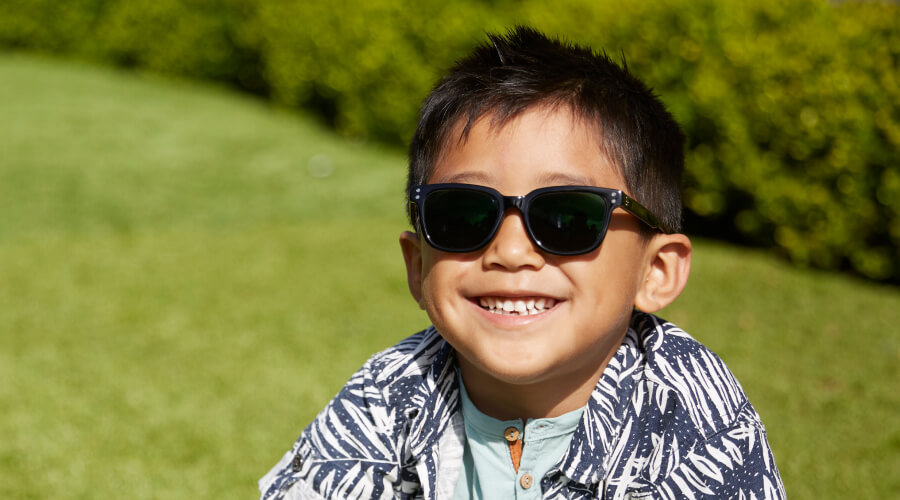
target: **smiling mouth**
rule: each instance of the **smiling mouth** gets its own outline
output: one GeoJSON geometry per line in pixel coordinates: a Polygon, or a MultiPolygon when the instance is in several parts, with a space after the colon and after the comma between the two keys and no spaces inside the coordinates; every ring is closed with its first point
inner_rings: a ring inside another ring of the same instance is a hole
{"type": "Polygon", "coordinates": [[[506,297],[479,297],[478,302],[483,309],[493,314],[506,315],[517,315],[521,316],[538,314],[552,308],[556,303],[555,299],[543,297],[536,297],[530,298],[524,297],[515,299],[506,297]]]}

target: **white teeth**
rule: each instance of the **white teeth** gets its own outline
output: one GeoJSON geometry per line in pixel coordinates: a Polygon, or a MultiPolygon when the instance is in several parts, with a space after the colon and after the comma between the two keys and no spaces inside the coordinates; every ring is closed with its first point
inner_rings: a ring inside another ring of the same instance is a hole
{"type": "Polygon", "coordinates": [[[555,299],[542,297],[538,298],[514,299],[484,296],[479,298],[479,303],[481,307],[495,314],[514,315],[529,315],[538,314],[555,306],[555,299]]]}

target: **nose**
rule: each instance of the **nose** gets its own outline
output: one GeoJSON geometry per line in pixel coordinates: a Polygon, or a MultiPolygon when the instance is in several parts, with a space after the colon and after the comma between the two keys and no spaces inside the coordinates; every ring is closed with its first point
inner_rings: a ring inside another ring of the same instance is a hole
{"type": "Polygon", "coordinates": [[[486,249],[483,256],[485,268],[499,268],[509,270],[517,270],[523,268],[540,269],[545,263],[544,257],[540,250],[536,247],[528,236],[523,218],[518,210],[512,209],[505,214],[497,233],[486,249]]]}

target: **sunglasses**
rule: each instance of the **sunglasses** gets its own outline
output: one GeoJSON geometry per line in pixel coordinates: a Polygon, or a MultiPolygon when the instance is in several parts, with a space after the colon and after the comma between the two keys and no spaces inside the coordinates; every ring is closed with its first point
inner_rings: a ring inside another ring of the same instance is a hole
{"type": "Polygon", "coordinates": [[[596,249],[604,239],[613,210],[619,206],[653,229],[662,230],[662,225],[651,212],[621,190],[586,186],[561,186],[541,188],[522,196],[504,196],[494,189],[477,185],[446,183],[413,186],[411,193],[411,201],[414,224],[420,229],[429,245],[440,251],[457,253],[470,252],[483,248],[495,237],[507,210],[514,207],[521,212],[529,238],[540,250],[557,255],[576,255],[588,253],[596,249]]]}

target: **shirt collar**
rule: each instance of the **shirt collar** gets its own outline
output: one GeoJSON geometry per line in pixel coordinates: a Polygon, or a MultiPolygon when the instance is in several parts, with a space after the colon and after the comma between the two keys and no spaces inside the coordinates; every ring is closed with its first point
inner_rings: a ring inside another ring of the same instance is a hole
{"type": "MultiPolygon", "coordinates": [[[[436,445],[439,438],[451,422],[452,415],[461,412],[459,389],[456,375],[457,369],[454,352],[451,346],[441,339],[437,352],[431,359],[431,364],[411,400],[413,405],[405,411],[410,420],[409,443],[413,456],[419,457],[436,445]]],[[[432,326],[428,334],[439,335],[432,326]]]]}
{"type": "MultiPolygon", "coordinates": [[[[643,345],[657,336],[651,334],[660,327],[650,320],[653,316],[636,312],[621,344],[609,362],[593,391],[567,451],[559,462],[559,471],[571,480],[587,486],[599,483],[607,474],[621,451],[617,445],[625,444],[620,437],[628,434],[629,429],[622,429],[626,406],[629,402],[645,358],[643,345]]],[[[409,443],[413,456],[420,457],[435,445],[454,415],[461,412],[461,401],[457,376],[457,365],[452,347],[443,340],[431,360],[431,365],[418,387],[416,395],[412,398],[413,406],[405,410],[410,422],[409,443]]],[[[432,326],[429,334],[439,335],[432,326]]]]}
{"type": "Polygon", "coordinates": [[[614,460],[617,446],[621,441],[620,437],[628,432],[622,430],[622,424],[636,381],[633,375],[640,366],[641,352],[638,332],[633,328],[629,328],[622,343],[608,364],[593,391],[567,451],[558,464],[560,471],[571,480],[586,485],[597,484],[608,472],[614,460]]]}

